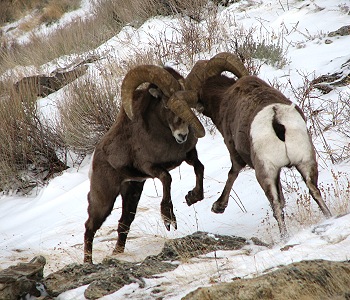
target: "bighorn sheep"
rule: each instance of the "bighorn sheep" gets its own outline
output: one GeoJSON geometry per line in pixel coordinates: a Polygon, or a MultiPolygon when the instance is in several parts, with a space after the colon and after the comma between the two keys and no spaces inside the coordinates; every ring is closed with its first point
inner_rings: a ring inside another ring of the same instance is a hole
{"type": "Polygon", "coordinates": [[[122,201],[122,213],[118,227],[118,240],[113,253],[123,253],[130,226],[135,216],[138,203],[143,189],[144,183],[147,178],[158,178],[163,184],[163,197],[161,203],[161,214],[165,225],[168,231],[171,224],[176,230],[177,226],[172,204],[170,191],[172,178],[168,171],[178,166],[184,161],[193,166],[196,177],[196,186],[185,197],[189,205],[203,199],[203,177],[204,167],[198,158],[196,148],[197,138],[204,136],[204,128],[190,108],[187,103],[171,96],[177,91],[181,90],[183,79],[179,74],[172,69],[149,65],[141,65],[129,71],[122,82],[121,91],[122,106],[115,122],[97,145],[93,156],[90,183],[90,190],[88,194],[88,219],[85,224],[84,249],[84,262],[92,263],[92,247],[94,235],[111,212],[117,196],[121,193],[122,201]],[[146,82],[152,83],[148,87],[141,89],[135,89],[141,84],[146,82]]]}
{"type": "Polygon", "coordinates": [[[225,187],[220,197],[212,206],[212,211],[216,213],[223,213],[228,204],[229,196],[233,184],[241,169],[247,165],[255,169],[257,179],[265,193],[270,203],[282,237],[288,236],[284,218],[283,208],[285,204],[280,181],[280,171],[282,167],[290,167],[295,166],[302,176],[312,196],[326,217],[330,217],[331,213],[324,202],[317,186],[318,172],[314,148],[305,123],[305,118],[301,110],[280,92],[255,76],[249,76],[248,71],[237,57],[229,53],[220,53],[208,61],[198,61],[186,79],[185,86],[188,91],[187,95],[181,95],[194,105],[198,101],[203,107],[203,114],[210,118],[224,137],[224,141],[229,151],[232,164],[225,187]],[[240,79],[236,80],[220,74],[224,71],[230,71],[240,79]]]}

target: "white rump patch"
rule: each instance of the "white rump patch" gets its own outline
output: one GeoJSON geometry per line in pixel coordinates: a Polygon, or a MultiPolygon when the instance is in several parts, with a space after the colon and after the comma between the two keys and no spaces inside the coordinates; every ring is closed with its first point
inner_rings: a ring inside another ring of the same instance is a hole
{"type": "Polygon", "coordinates": [[[266,165],[277,168],[279,168],[290,165],[295,165],[303,161],[306,161],[312,158],[312,147],[307,130],[306,123],[296,109],[294,104],[290,105],[282,104],[272,104],[262,109],[255,117],[251,125],[252,150],[256,153],[256,157],[266,165]],[[272,123],[274,116],[278,121],[278,123],[283,124],[286,130],[285,135],[285,141],[280,140],[277,136],[272,125],[272,123]]]}

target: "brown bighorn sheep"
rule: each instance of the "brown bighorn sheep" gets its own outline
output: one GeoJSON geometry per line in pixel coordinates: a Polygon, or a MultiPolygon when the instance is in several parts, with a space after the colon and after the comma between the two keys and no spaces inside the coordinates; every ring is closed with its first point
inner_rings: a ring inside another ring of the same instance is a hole
{"type": "Polygon", "coordinates": [[[223,213],[228,204],[229,196],[233,184],[241,169],[247,165],[255,169],[257,179],[265,193],[270,203],[282,237],[288,236],[284,218],[283,208],[285,204],[280,181],[280,171],[282,167],[290,167],[295,166],[302,176],[312,196],[326,217],[330,217],[331,213],[324,202],[317,186],[318,172],[314,148],[305,123],[305,118],[301,110],[280,92],[255,76],[249,76],[248,71],[237,57],[229,53],[220,53],[208,61],[198,61],[186,79],[185,86],[188,91],[187,95],[181,95],[194,105],[198,101],[203,107],[203,114],[210,118],[224,137],[224,141],[229,151],[232,164],[225,187],[220,197],[212,206],[212,211],[216,213],[223,213]],[[220,74],[224,71],[230,71],[240,79],[236,80],[220,74]]]}
{"type": "Polygon", "coordinates": [[[118,227],[118,240],[113,253],[123,253],[130,226],[135,216],[138,203],[143,189],[144,183],[147,178],[158,178],[163,184],[163,197],[161,203],[161,214],[165,225],[168,231],[171,224],[176,230],[177,226],[172,204],[170,191],[172,178],[168,171],[178,166],[184,161],[193,166],[196,177],[196,187],[185,196],[188,205],[203,199],[203,177],[204,167],[198,158],[196,148],[197,138],[204,136],[205,132],[203,127],[186,102],[172,97],[175,92],[181,90],[183,79],[179,74],[170,68],[165,68],[149,65],[135,67],[129,71],[122,82],[121,91],[122,106],[115,122],[97,145],[93,154],[90,182],[90,191],[88,195],[88,219],[85,224],[84,249],[84,262],[92,263],[92,245],[95,234],[112,210],[116,197],[120,194],[122,198],[122,213],[118,227]],[[141,84],[146,82],[153,83],[144,89],[135,89],[141,84]]]}

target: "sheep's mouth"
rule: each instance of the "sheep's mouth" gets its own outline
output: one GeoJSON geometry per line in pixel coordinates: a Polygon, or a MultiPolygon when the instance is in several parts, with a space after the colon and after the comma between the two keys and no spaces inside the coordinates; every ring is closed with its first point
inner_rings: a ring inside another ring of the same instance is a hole
{"type": "Polygon", "coordinates": [[[175,139],[178,144],[182,144],[182,143],[186,142],[187,138],[187,135],[178,135],[180,136],[175,136],[175,139]]]}

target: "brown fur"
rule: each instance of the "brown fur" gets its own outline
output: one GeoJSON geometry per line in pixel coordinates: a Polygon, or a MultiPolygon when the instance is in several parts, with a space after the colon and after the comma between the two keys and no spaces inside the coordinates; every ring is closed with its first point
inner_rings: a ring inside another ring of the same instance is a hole
{"type": "Polygon", "coordinates": [[[118,227],[118,240],[113,253],[123,252],[129,229],[135,216],[138,203],[143,189],[144,181],[148,178],[157,178],[163,183],[163,197],[161,203],[161,213],[166,227],[170,231],[170,225],[176,226],[176,221],[171,200],[171,176],[168,171],[178,166],[184,161],[193,166],[196,176],[196,187],[186,195],[186,200],[189,205],[203,199],[203,177],[204,167],[198,159],[196,148],[197,139],[194,135],[192,128],[189,128],[189,133],[186,142],[180,144],[176,142],[169,127],[169,123],[176,118],[174,114],[164,106],[162,99],[157,99],[152,96],[147,89],[134,91],[134,108],[135,114],[134,119],[130,120],[123,109],[121,109],[114,124],[97,145],[93,156],[90,189],[88,196],[89,205],[88,210],[89,217],[85,224],[84,251],[84,262],[92,262],[92,245],[95,234],[112,210],[116,197],[120,194],[122,198],[122,213],[118,227]]]}

